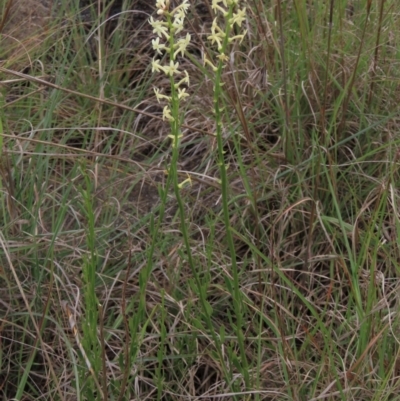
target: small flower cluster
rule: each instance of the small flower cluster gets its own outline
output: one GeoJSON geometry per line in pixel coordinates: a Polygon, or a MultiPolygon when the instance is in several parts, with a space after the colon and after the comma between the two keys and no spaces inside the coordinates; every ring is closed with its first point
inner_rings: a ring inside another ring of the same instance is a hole
{"type": "MultiPolygon", "coordinates": [[[[229,37],[229,33],[235,23],[239,28],[246,19],[246,8],[244,7],[236,12],[233,10],[238,6],[239,0],[212,0],[212,8],[218,15],[218,12],[222,14],[226,22],[227,27],[224,31],[218,24],[218,18],[216,17],[213,21],[211,29],[211,35],[206,38],[213,44],[216,43],[219,54],[218,58],[222,61],[226,61],[228,58],[225,53],[228,43],[231,43],[237,40],[240,40],[240,44],[247,33],[247,29],[241,34],[229,37]],[[223,6],[219,5],[221,2],[223,6]]],[[[205,57],[204,60],[204,64],[210,65],[215,72],[217,68],[212,63],[212,62],[205,57]]]]}
{"type": "Polygon", "coordinates": [[[172,122],[176,119],[171,113],[171,103],[177,100],[183,99],[189,96],[184,85],[189,86],[189,76],[187,71],[179,71],[179,63],[175,61],[178,55],[184,56],[186,49],[190,42],[191,37],[189,33],[183,38],[176,40],[177,34],[183,30],[185,16],[189,6],[188,0],[185,0],[178,6],[169,12],[170,4],[170,0],[157,0],[156,4],[157,10],[157,14],[163,17],[161,20],[155,20],[151,16],[149,22],[153,29],[153,33],[157,35],[156,39],[152,40],[152,46],[158,55],[163,55],[164,52],[169,54],[169,65],[162,65],[160,59],[153,58],[152,63],[152,72],[163,72],[170,77],[171,83],[171,96],[162,95],[159,89],[155,88],[154,91],[158,102],[165,99],[168,103],[163,110],[163,119],[172,122]],[[175,82],[174,76],[185,75],[177,82],[175,82]],[[163,39],[167,43],[162,43],[163,39]]]}

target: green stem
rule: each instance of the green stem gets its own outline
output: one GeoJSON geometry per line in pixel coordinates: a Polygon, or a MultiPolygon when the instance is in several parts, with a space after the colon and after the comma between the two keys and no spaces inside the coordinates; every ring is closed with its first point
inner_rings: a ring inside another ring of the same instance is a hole
{"type": "MultiPolygon", "coordinates": [[[[213,98],[216,124],[216,134],[221,182],[221,192],[223,212],[224,223],[226,230],[226,237],[228,244],[231,257],[231,265],[233,281],[233,292],[232,296],[234,309],[237,321],[235,327],[239,345],[243,372],[246,385],[249,389],[250,384],[250,380],[248,372],[248,364],[245,351],[243,327],[243,316],[244,312],[243,308],[242,295],[239,284],[239,279],[238,268],[236,258],[236,252],[230,220],[229,203],[229,194],[228,187],[229,183],[227,173],[224,157],[222,130],[222,110],[219,105],[222,94],[222,73],[224,62],[221,58],[216,72],[213,98]]],[[[230,6],[228,14],[225,17],[226,25],[224,41],[220,53],[224,55],[229,43],[229,37],[232,30],[229,20],[232,16],[234,6],[230,6]]]]}
{"type": "MultiPolygon", "coordinates": [[[[190,267],[199,292],[199,297],[206,323],[214,342],[220,361],[224,361],[221,341],[214,329],[211,318],[212,312],[205,297],[206,295],[204,290],[198,273],[196,269],[196,264],[192,253],[189,235],[188,226],[186,222],[185,205],[181,195],[181,189],[179,185],[179,179],[177,166],[179,157],[179,148],[181,133],[180,124],[181,126],[180,115],[180,102],[173,74],[170,78],[171,94],[171,114],[173,118],[171,122],[171,134],[173,135],[172,148],[172,157],[168,172],[168,179],[171,179],[178,206],[181,225],[181,232],[186,250],[188,263],[190,267]]],[[[226,368],[225,364],[221,364],[228,384],[232,382],[232,372],[226,368]]],[[[174,52],[174,39],[172,33],[169,44],[170,48],[170,59],[175,63],[174,52]]],[[[173,25],[168,15],[168,24],[173,25]]]]}

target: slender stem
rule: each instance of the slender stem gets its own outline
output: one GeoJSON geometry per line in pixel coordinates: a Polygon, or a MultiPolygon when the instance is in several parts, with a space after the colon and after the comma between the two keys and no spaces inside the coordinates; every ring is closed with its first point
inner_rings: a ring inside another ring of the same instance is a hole
{"type": "MultiPolygon", "coordinates": [[[[236,252],[230,220],[229,203],[229,192],[228,188],[229,182],[225,163],[224,150],[224,146],[222,134],[222,110],[220,106],[220,100],[222,97],[222,74],[224,63],[223,58],[219,61],[215,77],[214,92],[214,109],[216,125],[216,135],[218,151],[218,155],[221,183],[221,193],[223,212],[224,223],[226,230],[226,237],[231,258],[231,269],[233,280],[233,292],[232,296],[234,309],[237,321],[235,327],[239,345],[241,358],[246,386],[248,387],[250,383],[250,379],[248,373],[248,364],[244,345],[243,322],[242,294],[239,285],[239,279],[238,268],[236,258],[236,252]]],[[[232,17],[233,10],[233,6],[231,6],[228,13],[225,18],[226,24],[225,35],[221,51],[224,55],[229,43],[229,35],[232,29],[229,19],[232,17]]]]}

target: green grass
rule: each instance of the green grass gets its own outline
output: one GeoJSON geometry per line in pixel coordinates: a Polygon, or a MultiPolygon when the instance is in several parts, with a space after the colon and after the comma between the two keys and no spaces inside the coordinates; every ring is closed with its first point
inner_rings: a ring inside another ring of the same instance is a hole
{"type": "MultiPolygon", "coordinates": [[[[107,400],[388,400],[399,400],[399,321],[397,313],[400,269],[399,170],[399,55],[396,1],[363,2],[247,1],[247,34],[242,43],[231,44],[227,66],[216,73],[202,63],[201,52],[215,61],[217,48],[208,41],[212,20],[207,7],[191,6],[183,34],[190,33],[193,39],[184,58],[179,57],[180,68],[190,73],[189,97],[180,101],[178,113],[183,123],[172,132],[153,93],[154,86],[169,94],[171,82],[164,74],[151,72],[153,34],[147,18],[156,8],[146,2],[136,7],[126,0],[117,19],[94,5],[83,22],[76,1],[53,16],[43,35],[0,44],[0,391],[4,399],[107,400]],[[175,149],[168,134],[184,134],[175,149]],[[89,369],[76,340],[80,341],[93,371],[89,369]],[[65,303],[75,316],[68,321],[65,303]],[[214,85],[218,72],[223,85],[214,85]],[[189,177],[192,184],[177,186],[189,177]]],[[[0,27],[5,38],[9,16],[6,3],[0,7],[0,27]]]]}

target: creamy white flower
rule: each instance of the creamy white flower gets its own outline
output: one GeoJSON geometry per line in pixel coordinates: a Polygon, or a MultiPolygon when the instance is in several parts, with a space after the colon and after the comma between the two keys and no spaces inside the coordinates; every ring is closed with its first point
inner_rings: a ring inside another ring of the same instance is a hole
{"type": "Polygon", "coordinates": [[[184,27],[184,22],[183,18],[174,18],[172,25],[174,29],[174,34],[176,34],[182,31],[184,27]]]}
{"type": "Polygon", "coordinates": [[[177,19],[184,20],[185,16],[185,14],[184,10],[181,9],[177,11],[174,15],[174,19],[177,19]]]}
{"type": "Polygon", "coordinates": [[[238,11],[237,13],[233,13],[233,15],[229,22],[232,26],[235,23],[240,27],[242,23],[246,18],[246,8],[244,7],[243,9],[238,11]]]}
{"type": "Polygon", "coordinates": [[[185,69],[184,71],[185,77],[180,80],[175,86],[178,87],[182,85],[182,84],[186,84],[188,87],[190,84],[189,75],[187,71],[185,69]]]}
{"type": "Polygon", "coordinates": [[[175,74],[180,74],[180,71],[178,70],[179,64],[178,62],[176,63],[172,60],[171,59],[170,64],[171,65],[163,67],[163,69],[166,74],[171,76],[175,74]]]}
{"type": "Polygon", "coordinates": [[[185,14],[186,14],[188,9],[189,9],[190,5],[188,1],[189,0],[183,0],[183,2],[174,9],[171,13],[173,15],[178,12],[182,12],[181,11],[185,14]]]}
{"type": "Polygon", "coordinates": [[[178,88],[178,99],[183,99],[189,96],[188,92],[187,94],[186,92],[186,88],[180,89],[182,88],[178,88]]]}
{"type": "Polygon", "coordinates": [[[215,12],[219,11],[224,15],[226,15],[227,11],[222,7],[217,4],[221,2],[223,3],[226,8],[227,6],[227,1],[225,0],[213,0],[212,3],[212,8],[215,12]]]}
{"type": "Polygon", "coordinates": [[[154,72],[165,71],[163,66],[160,64],[160,60],[156,59],[153,58],[152,63],[152,72],[154,72]]]}
{"type": "Polygon", "coordinates": [[[156,39],[152,40],[152,44],[153,48],[158,54],[162,55],[162,51],[160,50],[166,50],[166,48],[165,44],[161,44],[159,43],[160,39],[158,36],[156,39]]]}
{"type": "Polygon", "coordinates": [[[183,57],[187,47],[190,42],[191,38],[190,34],[188,32],[185,38],[180,38],[176,44],[176,48],[177,47],[174,53],[174,59],[180,52],[182,56],[183,57]]]}
{"type": "Polygon", "coordinates": [[[227,55],[223,53],[222,53],[218,55],[217,58],[222,61],[225,62],[227,62],[229,59],[227,55]]]}
{"type": "Polygon", "coordinates": [[[206,57],[206,56],[205,54],[203,59],[204,65],[209,65],[215,73],[218,69],[218,68],[214,66],[212,62],[206,57]]]}
{"type": "Polygon", "coordinates": [[[170,1],[168,0],[157,0],[156,3],[156,8],[158,9],[157,14],[161,15],[165,13],[165,11],[167,11],[169,7],[170,1]]]}
{"type": "Polygon", "coordinates": [[[216,42],[219,50],[222,48],[222,41],[224,40],[225,36],[225,34],[223,30],[218,26],[217,22],[217,18],[216,17],[213,21],[211,29],[212,33],[213,34],[209,36],[206,38],[212,42],[212,45],[215,41],[216,42]]]}
{"type": "Polygon", "coordinates": [[[230,38],[229,37],[229,41],[230,43],[236,40],[240,39],[239,43],[240,45],[247,33],[247,30],[245,30],[243,34],[239,35],[236,35],[230,38]]]}
{"type": "Polygon", "coordinates": [[[160,37],[163,36],[167,39],[165,40],[169,40],[168,25],[167,23],[162,21],[154,20],[153,17],[150,17],[149,22],[150,24],[153,28],[153,33],[158,34],[156,35],[160,37]]]}
{"type": "Polygon", "coordinates": [[[228,1],[230,0],[213,0],[212,3],[212,7],[217,6],[218,6],[218,3],[223,3],[223,4],[226,8],[228,5],[228,1]]]}
{"type": "Polygon", "coordinates": [[[208,40],[210,40],[212,44],[215,42],[217,43],[218,50],[222,49],[222,39],[219,35],[215,34],[212,35],[207,37],[208,40]]]}
{"type": "Polygon", "coordinates": [[[174,121],[174,119],[168,106],[165,106],[163,109],[163,120],[174,121]]]}
{"type": "Polygon", "coordinates": [[[183,136],[184,135],[180,134],[176,136],[172,134],[168,135],[168,136],[171,140],[172,138],[172,146],[175,147],[178,145],[179,141],[183,136]]]}
{"type": "Polygon", "coordinates": [[[185,186],[188,185],[192,186],[192,181],[190,176],[188,174],[188,178],[183,181],[177,186],[181,189],[185,186]]]}
{"type": "Polygon", "coordinates": [[[156,96],[158,102],[159,104],[161,99],[165,99],[170,102],[172,97],[161,94],[159,89],[158,88],[154,88],[154,92],[156,96]]]}

